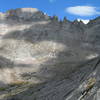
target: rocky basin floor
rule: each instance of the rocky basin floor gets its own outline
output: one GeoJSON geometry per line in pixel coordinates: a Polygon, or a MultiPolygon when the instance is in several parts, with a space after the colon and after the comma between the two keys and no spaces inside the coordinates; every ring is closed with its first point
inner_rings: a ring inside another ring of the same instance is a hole
{"type": "Polygon", "coordinates": [[[65,79],[58,80],[54,80],[47,82],[39,84],[35,84],[29,83],[18,86],[11,86],[13,87],[5,90],[7,91],[3,90],[2,90],[0,98],[0,100],[99,100],[100,92],[99,93],[100,83],[99,85],[100,80],[99,78],[100,72],[99,74],[100,66],[100,59],[98,58],[92,60],[87,62],[84,68],[84,64],[82,65],[80,69],[79,69],[74,73],[73,73],[67,77],[63,78],[65,79]]]}

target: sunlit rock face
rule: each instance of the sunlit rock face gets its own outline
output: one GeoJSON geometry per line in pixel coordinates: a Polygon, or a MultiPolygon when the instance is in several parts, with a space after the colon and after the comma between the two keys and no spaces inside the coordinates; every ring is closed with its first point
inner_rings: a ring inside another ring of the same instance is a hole
{"type": "Polygon", "coordinates": [[[12,19],[15,20],[15,19],[19,21],[23,21],[22,20],[26,21],[30,21],[35,20],[33,21],[39,20],[37,21],[42,20],[47,20],[49,18],[46,14],[45,16],[44,13],[43,13],[37,9],[35,8],[20,8],[13,10],[9,10],[6,14],[6,15],[8,19],[12,19]]]}
{"type": "MultiPolygon", "coordinates": [[[[98,72],[100,68],[96,69],[96,66],[100,63],[98,62],[100,50],[99,42],[100,24],[99,22],[100,18],[94,19],[96,20],[91,21],[87,24],[85,24],[81,21],[74,20],[76,21],[71,22],[66,19],[62,21],[58,21],[57,16],[51,17],[47,15],[35,8],[19,8],[14,10],[10,10],[5,13],[0,13],[0,89],[2,89],[0,97],[0,100],[48,100],[62,100],[81,100],[81,93],[84,89],[84,85],[83,82],[87,83],[89,78],[93,78],[93,80],[97,85],[99,82],[99,76],[98,72]],[[9,95],[8,91],[10,88],[13,92],[9,95]],[[37,88],[40,88],[39,92],[37,88]],[[29,88],[31,85],[31,89],[29,88]]],[[[91,100],[93,99],[88,99],[91,100]]]]}

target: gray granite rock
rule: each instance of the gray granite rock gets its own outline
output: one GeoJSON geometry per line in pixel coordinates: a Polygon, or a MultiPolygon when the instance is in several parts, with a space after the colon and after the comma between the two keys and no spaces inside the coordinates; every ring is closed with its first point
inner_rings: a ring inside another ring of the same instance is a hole
{"type": "Polygon", "coordinates": [[[64,18],[64,21],[59,21],[56,16],[50,17],[42,12],[34,8],[19,8],[14,10],[10,10],[5,13],[0,13],[0,100],[100,100],[99,94],[100,84],[99,86],[100,81],[99,76],[100,78],[99,70],[100,72],[100,56],[99,58],[100,50],[99,42],[100,24],[100,19],[99,17],[91,21],[87,24],[84,24],[81,20],[80,22],[76,20],[72,22],[64,18]]]}

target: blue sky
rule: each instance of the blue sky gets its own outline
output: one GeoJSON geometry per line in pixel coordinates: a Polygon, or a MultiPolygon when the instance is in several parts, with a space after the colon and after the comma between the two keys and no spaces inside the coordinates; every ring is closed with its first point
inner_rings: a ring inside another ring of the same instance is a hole
{"type": "Polygon", "coordinates": [[[100,16],[100,0],[0,0],[0,11],[3,12],[7,11],[9,9],[21,8],[25,7],[23,8],[28,7],[37,8],[42,11],[46,13],[51,16],[54,15],[60,16],[59,17],[61,20],[65,15],[69,20],[80,19],[93,19],[98,16],[100,16]]]}

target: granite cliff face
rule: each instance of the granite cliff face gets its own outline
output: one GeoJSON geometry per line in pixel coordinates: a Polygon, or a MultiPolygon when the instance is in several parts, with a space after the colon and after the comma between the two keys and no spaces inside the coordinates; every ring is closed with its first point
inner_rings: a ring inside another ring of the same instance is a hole
{"type": "Polygon", "coordinates": [[[71,22],[65,18],[63,21],[58,21],[57,16],[51,17],[45,14],[37,9],[33,8],[19,8],[14,10],[10,10],[5,13],[0,13],[0,100],[84,100],[100,100],[100,94],[99,90],[100,86],[100,57],[99,58],[100,50],[100,17],[90,21],[88,24],[84,24],[81,20],[80,22],[76,20],[71,22]]]}

